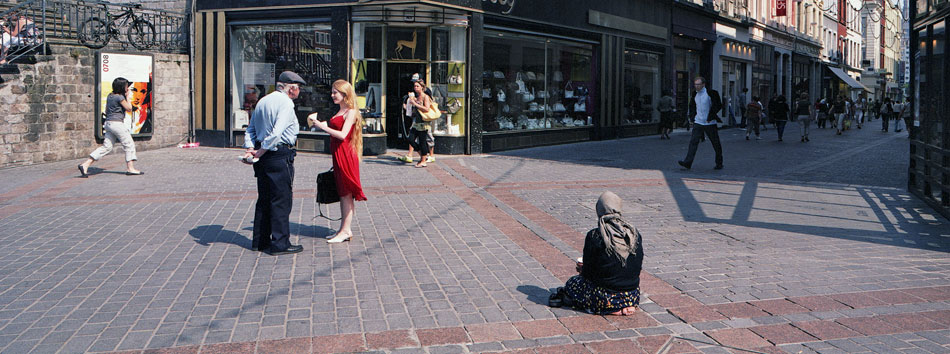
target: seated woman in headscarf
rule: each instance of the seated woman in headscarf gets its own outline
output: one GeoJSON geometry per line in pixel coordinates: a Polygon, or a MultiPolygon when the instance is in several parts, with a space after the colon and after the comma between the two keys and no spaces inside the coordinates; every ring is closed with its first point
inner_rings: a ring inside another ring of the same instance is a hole
{"type": "Polygon", "coordinates": [[[582,260],[578,264],[579,274],[569,279],[561,292],[561,298],[566,304],[593,314],[604,315],[629,315],[635,311],[640,299],[639,280],[643,259],[641,236],[637,229],[623,220],[621,216],[622,200],[615,194],[609,191],[603,193],[597,201],[596,210],[598,217],[598,227],[589,231],[586,236],[582,260]]]}

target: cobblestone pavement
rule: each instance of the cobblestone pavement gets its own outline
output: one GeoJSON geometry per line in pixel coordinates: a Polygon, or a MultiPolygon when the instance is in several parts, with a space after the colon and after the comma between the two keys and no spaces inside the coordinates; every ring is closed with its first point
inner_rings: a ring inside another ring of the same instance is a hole
{"type": "MultiPolygon", "coordinates": [[[[272,257],[249,250],[256,188],[251,169],[236,161],[239,150],[208,148],[140,151],[142,176],[125,176],[120,154],[112,154],[94,166],[90,179],[76,178],[75,161],[0,170],[0,272],[0,352],[277,353],[373,351],[399,353],[534,352],[719,353],[744,351],[804,353],[879,352],[950,353],[950,223],[905,190],[908,147],[907,136],[865,128],[834,137],[829,130],[814,130],[811,143],[800,143],[792,123],[783,143],[775,141],[774,128],[764,132],[762,141],[747,141],[738,129],[722,130],[726,169],[716,172],[708,142],[701,146],[693,170],[681,170],[674,162],[685,154],[688,133],[678,130],[670,141],[649,137],[572,144],[474,156],[441,156],[426,169],[413,169],[390,156],[367,157],[361,167],[369,202],[358,203],[353,242],[330,246],[323,241],[338,223],[315,218],[314,178],[331,165],[328,155],[298,154],[291,239],[306,248],[302,254],[272,257]],[[595,225],[594,200],[605,189],[623,197],[625,217],[640,228],[644,236],[643,310],[632,316],[594,316],[545,306],[548,293],[574,273],[572,259],[580,256],[585,231],[595,225]]],[[[335,204],[329,215],[340,215],[335,204]]]]}

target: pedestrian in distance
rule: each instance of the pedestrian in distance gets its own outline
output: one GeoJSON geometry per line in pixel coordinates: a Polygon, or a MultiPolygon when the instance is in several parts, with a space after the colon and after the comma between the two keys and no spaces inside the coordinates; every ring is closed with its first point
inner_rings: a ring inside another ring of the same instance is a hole
{"type": "Polygon", "coordinates": [[[905,110],[906,103],[902,103],[901,101],[897,101],[894,105],[893,112],[894,110],[893,117],[894,122],[895,130],[894,128],[895,133],[902,131],[904,127],[903,114],[905,110]]]}
{"type": "Polygon", "coordinates": [[[880,109],[880,113],[882,121],[882,132],[889,132],[889,123],[892,115],[894,111],[894,107],[889,97],[885,97],[882,104],[880,109]]]}
{"type": "Polygon", "coordinates": [[[746,113],[748,101],[747,97],[748,93],[748,88],[742,88],[742,92],[739,96],[738,100],[738,104],[740,108],[740,128],[746,128],[747,124],[747,118],[746,113]]]}
{"type": "Polygon", "coordinates": [[[844,129],[844,121],[846,117],[847,110],[845,101],[842,96],[838,96],[835,102],[832,106],[832,110],[831,115],[834,120],[833,127],[837,130],[836,134],[841,136],[844,129]]]}
{"type": "Polygon", "coordinates": [[[753,96],[752,101],[746,106],[745,110],[747,117],[745,118],[746,124],[746,140],[750,140],[750,134],[754,131],[756,140],[760,140],[760,126],[762,111],[762,107],[757,96],[753,96]]]}
{"type": "Polygon", "coordinates": [[[290,223],[289,218],[293,204],[294,161],[296,154],[295,146],[298,132],[300,128],[294,108],[294,101],[300,94],[300,86],[307,84],[297,73],[285,71],[279,75],[275,91],[259,100],[251,116],[245,135],[244,145],[246,149],[243,161],[252,164],[257,183],[258,192],[252,236],[252,248],[273,255],[298,253],[304,250],[301,245],[293,245],[290,241],[290,223]]]}
{"type": "MultiPolygon", "coordinates": [[[[415,150],[419,151],[420,158],[424,165],[435,161],[434,154],[435,139],[433,133],[435,121],[431,121],[425,129],[426,137],[426,144],[428,148],[424,150],[418,150],[412,141],[415,135],[412,127],[421,126],[413,122],[407,137],[410,141],[407,155],[397,158],[401,161],[408,163],[412,163],[413,159],[412,155],[415,150]],[[428,151],[428,155],[424,155],[424,151],[428,151]]],[[[403,97],[404,107],[403,111],[405,118],[411,121],[413,120],[412,114],[417,111],[412,108],[407,100],[412,96],[418,97],[414,90],[403,97]]],[[[421,78],[420,73],[414,73],[411,78],[411,82],[414,88],[415,82],[420,81],[425,88],[424,91],[425,95],[432,99],[432,91],[427,87],[425,87],[425,83],[421,78]]]]}
{"type": "Polygon", "coordinates": [[[671,90],[664,90],[663,96],[658,100],[657,109],[660,114],[660,119],[661,139],[670,139],[669,133],[673,130],[673,112],[675,112],[673,99],[671,96],[671,90]]]}
{"type": "Polygon", "coordinates": [[[904,127],[909,133],[913,122],[912,107],[910,100],[905,100],[902,106],[902,109],[900,114],[900,118],[904,124],[904,127]]]}
{"type": "Polygon", "coordinates": [[[356,94],[354,88],[347,80],[337,80],[332,84],[331,97],[333,103],[339,105],[339,111],[327,122],[318,121],[315,115],[311,115],[308,120],[311,124],[323,130],[331,136],[331,144],[330,148],[333,159],[333,169],[341,204],[341,225],[338,231],[326,242],[333,244],[348,241],[353,237],[352,222],[355,212],[355,201],[363,201],[367,200],[361,185],[359,165],[362,156],[363,146],[361,129],[363,121],[356,104],[356,94]]]}
{"type": "Polygon", "coordinates": [[[642,237],[637,228],[622,219],[622,200],[610,191],[602,193],[596,204],[597,227],[592,229],[586,234],[582,258],[577,261],[576,269],[579,274],[572,277],[550,297],[549,304],[553,307],[567,306],[596,315],[634,315],[641,299],[639,285],[643,261],[642,237]]]}
{"type": "Polygon", "coordinates": [[[809,101],[807,92],[803,92],[799,95],[799,99],[795,102],[795,106],[793,114],[795,115],[800,126],[801,134],[801,142],[805,142],[810,141],[809,136],[810,125],[815,118],[816,107],[809,101]]]}
{"type": "Polygon", "coordinates": [[[124,78],[120,77],[113,80],[111,93],[107,96],[104,114],[104,124],[105,134],[103,144],[92,152],[84,162],[77,166],[82,178],[88,178],[88,169],[92,164],[111,152],[116,141],[122,144],[125,153],[126,165],[126,175],[141,175],[145,173],[135,168],[134,163],[137,159],[135,145],[129,128],[124,122],[127,112],[135,112],[139,108],[130,103],[127,97],[130,82],[124,78]]]}
{"type": "Polygon", "coordinates": [[[718,117],[718,113],[722,108],[722,102],[719,93],[715,90],[707,88],[705,78],[700,76],[695,78],[693,82],[694,87],[694,91],[689,102],[689,106],[687,115],[692,119],[693,129],[687,154],[684,160],[678,161],[679,165],[687,169],[691,168],[700,140],[704,137],[708,137],[715,151],[715,169],[719,170],[723,168],[723,154],[718,132],[717,122],[722,124],[722,120],[718,117]]]}
{"type": "Polygon", "coordinates": [[[410,92],[404,104],[405,116],[411,118],[412,124],[409,133],[410,150],[407,156],[408,160],[403,159],[404,162],[411,162],[411,154],[413,149],[419,152],[420,156],[420,160],[414,167],[421,168],[427,167],[428,157],[431,153],[432,149],[429,144],[429,132],[431,128],[431,123],[424,121],[421,113],[428,113],[432,99],[430,95],[426,93],[426,88],[425,83],[421,80],[412,80],[413,92],[410,92]]]}
{"type": "Polygon", "coordinates": [[[774,104],[773,109],[770,113],[772,119],[776,126],[778,141],[783,141],[783,137],[786,125],[789,119],[789,106],[786,101],[787,101],[784,95],[778,95],[774,104]]]}

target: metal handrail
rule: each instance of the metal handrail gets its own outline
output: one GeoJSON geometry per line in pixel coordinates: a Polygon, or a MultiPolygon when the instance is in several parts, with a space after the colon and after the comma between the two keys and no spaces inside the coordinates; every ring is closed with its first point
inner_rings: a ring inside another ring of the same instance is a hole
{"type": "MultiPolygon", "coordinates": [[[[143,19],[154,25],[155,39],[143,50],[171,53],[187,53],[189,46],[187,13],[141,8],[132,3],[120,4],[101,1],[66,0],[29,0],[4,9],[8,4],[0,3],[0,19],[6,20],[9,29],[10,19],[26,19],[32,26],[31,32],[24,36],[22,30],[14,39],[16,45],[0,49],[0,57],[8,63],[27,55],[41,51],[47,43],[80,44],[80,33],[85,22],[93,18],[103,19],[107,23],[111,22],[110,14],[118,14],[134,7],[135,16],[143,19]]],[[[110,42],[109,47],[127,49],[131,43],[124,36],[128,28],[118,27],[120,35],[110,42]]]]}

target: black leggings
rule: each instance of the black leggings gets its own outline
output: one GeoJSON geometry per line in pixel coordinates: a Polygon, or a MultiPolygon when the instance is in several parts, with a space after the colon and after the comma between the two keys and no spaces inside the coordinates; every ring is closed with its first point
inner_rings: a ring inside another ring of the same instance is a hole
{"type": "Polygon", "coordinates": [[[424,156],[428,154],[429,148],[427,141],[428,134],[427,130],[422,130],[422,131],[411,128],[410,131],[410,143],[413,148],[419,152],[420,156],[424,156]]]}

